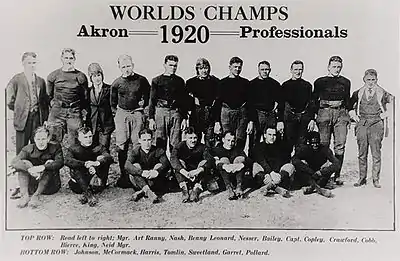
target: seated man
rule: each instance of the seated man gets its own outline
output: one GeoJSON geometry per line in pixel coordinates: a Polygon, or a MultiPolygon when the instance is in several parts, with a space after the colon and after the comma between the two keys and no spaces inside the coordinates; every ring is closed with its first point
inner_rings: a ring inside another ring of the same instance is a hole
{"type": "Polygon", "coordinates": [[[182,189],[183,203],[192,202],[196,202],[199,200],[199,196],[203,189],[202,185],[206,185],[210,177],[210,168],[205,159],[205,145],[198,142],[198,136],[193,127],[189,127],[186,133],[186,140],[182,141],[175,147],[173,149],[171,156],[171,164],[174,170],[175,176],[180,188],[182,189]],[[190,195],[189,194],[189,189],[192,189],[190,195]]]}
{"type": "Polygon", "coordinates": [[[243,150],[235,146],[235,135],[230,131],[226,131],[222,136],[222,144],[210,150],[210,157],[215,159],[215,163],[217,171],[219,172],[223,179],[227,190],[228,190],[228,200],[235,200],[243,196],[242,183],[246,168],[250,167],[251,163],[250,159],[246,155],[243,150]],[[236,188],[234,191],[234,184],[232,183],[236,183],[236,188]]]}
{"type": "Polygon", "coordinates": [[[62,150],[60,144],[50,143],[50,135],[49,130],[43,127],[38,127],[33,134],[34,140],[34,144],[29,144],[25,146],[13,161],[11,165],[18,174],[18,178],[21,194],[21,198],[18,207],[22,208],[28,206],[28,202],[31,207],[37,207],[40,202],[39,194],[51,195],[55,193],[60,189],[61,185],[59,171],[63,166],[64,162],[62,150]],[[30,199],[29,195],[33,195],[30,199]]]}
{"type": "Polygon", "coordinates": [[[296,177],[304,181],[307,186],[303,188],[303,194],[310,194],[316,191],[318,193],[329,198],[335,195],[329,190],[324,188],[327,184],[332,174],[340,169],[340,161],[333,154],[333,153],[328,146],[321,144],[320,139],[320,134],[314,131],[307,134],[307,144],[303,144],[298,147],[292,160],[292,162],[296,170],[296,177]]]}
{"type": "Polygon", "coordinates": [[[289,189],[291,177],[295,171],[294,166],[290,163],[290,158],[286,156],[287,152],[282,140],[277,141],[277,131],[275,126],[267,126],[263,135],[264,135],[264,142],[257,144],[253,149],[252,156],[254,161],[252,173],[257,186],[264,186],[265,190],[265,194],[267,194],[269,190],[273,190],[288,199],[291,196],[287,189],[289,189]]]}
{"type": "Polygon", "coordinates": [[[138,201],[141,197],[146,196],[154,203],[160,202],[161,196],[165,189],[166,180],[165,176],[170,167],[170,164],[164,150],[151,145],[152,143],[153,133],[148,129],[143,129],[138,133],[139,141],[138,139],[140,145],[135,146],[129,156],[127,161],[125,163],[125,170],[128,175],[134,187],[137,191],[133,194],[131,200],[138,201]]]}
{"type": "Polygon", "coordinates": [[[102,191],[106,187],[108,176],[109,168],[113,161],[111,156],[103,145],[93,146],[93,134],[89,127],[82,127],[78,129],[78,141],[65,151],[65,165],[70,168],[70,174],[71,178],[68,184],[72,191],[78,194],[82,194],[79,198],[81,204],[89,203],[89,206],[95,206],[98,201],[93,195],[93,193],[102,191]]]}

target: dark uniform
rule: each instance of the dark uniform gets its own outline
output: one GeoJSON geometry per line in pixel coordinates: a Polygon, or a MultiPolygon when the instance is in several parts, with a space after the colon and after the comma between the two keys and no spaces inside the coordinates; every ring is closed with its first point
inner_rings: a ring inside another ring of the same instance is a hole
{"type": "Polygon", "coordinates": [[[199,139],[200,141],[204,132],[205,138],[205,146],[210,147],[215,143],[213,140],[213,131],[215,119],[215,107],[213,106],[217,95],[217,91],[219,79],[214,76],[210,76],[204,79],[201,79],[197,76],[187,80],[186,87],[189,93],[199,100],[199,105],[195,105],[195,109],[193,109],[190,118],[190,125],[194,127],[197,133],[199,139]]]}

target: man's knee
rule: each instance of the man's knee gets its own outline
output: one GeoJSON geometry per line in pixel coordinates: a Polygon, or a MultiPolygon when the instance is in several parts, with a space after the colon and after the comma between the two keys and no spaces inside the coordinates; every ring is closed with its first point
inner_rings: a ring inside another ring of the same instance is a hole
{"type": "Polygon", "coordinates": [[[253,177],[257,175],[258,173],[263,172],[264,172],[264,171],[263,167],[258,163],[256,161],[253,165],[252,169],[252,173],[253,177]]]}
{"type": "Polygon", "coordinates": [[[245,163],[245,157],[243,156],[239,156],[235,158],[233,162],[234,164],[241,163],[245,163]]]}
{"type": "Polygon", "coordinates": [[[284,164],[281,168],[280,170],[282,173],[282,171],[286,172],[289,176],[290,178],[295,172],[295,168],[293,164],[289,163],[286,163],[288,164],[284,164]]]}
{"type": "Polygon", "coordinates": [[[219,163],[226,164],[230,164],[230,160],[226,157],[221,157],[223,158],[219,159],[219,163]]]}

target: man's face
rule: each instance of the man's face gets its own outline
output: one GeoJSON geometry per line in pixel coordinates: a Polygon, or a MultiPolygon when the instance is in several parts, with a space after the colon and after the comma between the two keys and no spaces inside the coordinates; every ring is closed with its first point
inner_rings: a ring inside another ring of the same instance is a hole
{"type": "Polygon", "coordinates": [[[152,138],[151,134],[145,133],[141,135],[139,139],[139,142],[142,150],[146,151],[150,150],[152,142],[152,138]]]}
{"type": "Polygon", "coordinates": [[[339,76],[340,73],[342,68],[342,63],[337,61],[333,61],[329,63],[328,69],[329,73],[333,76],[339,76]]]}
{"type": "Polygon", "coordinates": [[[170,60],[166,60],[168,61],[164,64],[165,73],[171,75],[175,74],[177,70],[178,62],[170,60]]]}
{"type": "Polygon", "coordinates": [[[301,64],[293,64],[291,69],[292,79],[297,80],[295,79],[300,79],[302,77],[303,69],[303,65],[301,64]]]}
{"type": "Polygon", "coordinates": [[[272,144],[276,141],[276,137],[277,133],[276,134],[276,129],[268,128],[270,129],[267,129],[264,135],[265,142],[268,144],[272,144]]]}
{"type": "Polygon", "coordinates": [[[29,56],[25,58],[23,62],[24,70],[27,72],[32,72],[32,73],[36,71],[36,62],[37,64],[36,58],[32,57],[33,56],[29,56]]]}
{"type": "Polygon", "coordinates": [[[69,69],[75,68],[74,67],[76,58],[75,60],[75,58],[73,54],[69,52],[66,52],[62,55],[61,60],[64,68],[69,69]]]}
{"type": "Polygon", "coordinates": [[[311,148],[315,151],[317,151],[319,149],[320,145],[320,140],[317,138],[312,138],[310,142],[309,141],[311,148]]]}
{"type": "Polygon", "coordinates": [[[92,75],[92,78],[91,79],[94,85],[98,86],[99,85],[102,83],[103,79],[102,75],[99,73],[92,75]]]}
{"type": "Polygon", "coordinates": [[[258,68],[259,76],[263,79],[264,79],[268,78],[271,71],[270,66],[266,64],[260,64],[258,68]]]}
{"type": "Polygon", "coordinates": [[[208,77],[210,73],[210,68],[206,66],[200,66],[202,67],[198,68],[198,75],[200,78],[204,78],[203,79],[208,77]]]}
{"type": "Polygon", "coordinates": [[[366,83],[367,87],[371,88],[375,86],[377,82],[377,77],[373,75],[366,75],[364,78],[364,82],[366,83]]]}
{"type": "Polygon", "coordinates": [[[240,63],[234,63],[230,65],[229,68],[231,74],[236,77],[239,76],[242,70],[242,64],[240,63]]]}
{"type": "Polygon", "coordinates": [[[36,147],[40,150],[45,150],[47,147],[50,140],[50,137],[47,132],[43,131],[36,133],[35,138],[34,136],[34,140],[36,147]]]}
{"type": "Polygon", "coordinates": [[[223,146],[225,149],[229,150],[233,149],[233,148],[235,144],[235,136],[229,133],[225,135],[226,136],[222,138],[223,146]]]}
{"type": "Polygon", "coordinates": [[[193,149],[197,144],[198,138],[196,134],[194,133],[190,134],[187,134],[186,137],[186,143],[189,149],[193,149]]]}
{"type": "Polygon", "coordinates": [[[91,131],[90,131],[86,133],[80,132],[78,135],[78,139],[81,145],[85,147],[88,147],[92,145],[93,135],[91,131]]]}
{"type": "Polygon", "coordinates": [[[133,70],[134,66],[132,61],[129,59],[124,59],[119,62],[119,67],[123,77],[127,77],[133,74],[133,70]]]}

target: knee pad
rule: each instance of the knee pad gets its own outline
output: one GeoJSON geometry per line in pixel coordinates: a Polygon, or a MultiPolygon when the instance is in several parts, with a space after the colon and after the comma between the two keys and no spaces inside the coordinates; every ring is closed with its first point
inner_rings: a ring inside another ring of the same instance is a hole
{"type": "Polygon", "coordinates": [[[280,170],[282,171],[286,171],[289,175],[290,178],[294,173],[295,171],[295,168],[293,164],[289,163],[286,163],[288,164],[283,165],[280,170]]]}
{"type": "Polygon", "coordinates": [[[32,167],[35,166],[28,160],[22,160],[23,164],[24,164],[24,168],[26,168],[26,170],[27,170],[32,167]]]}
{"type": "Polygon", "coordinates": [[[134,163],[133,166],[141,170],[142,169],[140,164],[138,163],[134,163]]]}
{"type": "Polygon", "coordinates": [[[245,161],[245,157],[243,156],[239,156],[235,158],[233,162],[234,163],[244,163],[245,161]]]}
{"type": "Polygon", "coordinates": [[[219,159],[219,163],[226,164],[230,164],[230,162],[228,158],[226,157],[221,157],[223,158],[219,159]]]}
{"type": "Polygon", "coordinates": [[[258,163],[256,161],[253,165],[252,170],[253,177],[259,173],[264,171],[263,167],[258,163]]]}

